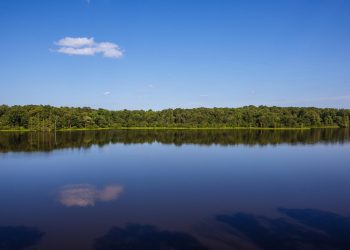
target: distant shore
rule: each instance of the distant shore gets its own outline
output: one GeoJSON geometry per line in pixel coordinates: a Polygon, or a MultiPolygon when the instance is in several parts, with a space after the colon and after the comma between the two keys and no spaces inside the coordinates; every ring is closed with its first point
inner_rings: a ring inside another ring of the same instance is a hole
{"type": "MultiPolygon", "coordinates": [[[[58,129],[55,131],[60,132],[83,131],[90,131],[113,130],[298,130],[321,129],[340,129],[340,127],[334,126],[325,126],[321,127],[302,127],[298,128],[292,127],[288,127],[280,128],[282,127],[274,128],[252,127],[200,127],[196,128],[192,127],[129,127],[109,128],[76,128],[58,129]]],[[[35,130],[25,129],[10,129],[6,130],[0,130],[0,132],[54,132],[54,130],[48,131],[35,130]]]]}
{"type": "Polygon", "coordinates": [[[331,128],[336,127],[343,128],[350,127],[350,109],[319,108],[309,107],[289,107],[247,106],[236,108],[198,108],[184,109],[180,108],[159,110],[158,111],[148,110],[118,110],[94,109],[87,107],[78,108],[66,107],[58,107],[38,105],[12,106],[0,105],[0,130],[13,131],[61,131],[84,130],[103,130],[118,129],[141,130],[181,130],[185,129],[198,130],[213,129],[211,130],[236,129],[275,130],[303,130],[313,128],[331,128]]]}

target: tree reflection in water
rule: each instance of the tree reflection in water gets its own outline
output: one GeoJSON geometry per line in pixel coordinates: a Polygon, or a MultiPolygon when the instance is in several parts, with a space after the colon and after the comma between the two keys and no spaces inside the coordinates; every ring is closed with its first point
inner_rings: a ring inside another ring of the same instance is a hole
{"type": "Polygon", "coordinates": [[[11,132],[0,132],[0,152],[18,152],[51,151],[56,149],[73,148],[88,148],[94,145],[102,146],[108,144],[122,143],[125,144],[148,143],[158,142],[164,144],[171,144],[179,146],[185,144],[208,145],[221,145],[225,146],[234,145],[248,145],[252,146],[257,145],[275,145],[283,143],[294,144],[338,143],[345,143],[350,141],[350,129],[319,129],[297,130],[252,130],[246,129],[230,130],[220,129],[218,130],[114,130],[92,131],[76,131],[51,133],[29,132],[21,133],[11,132]]]}

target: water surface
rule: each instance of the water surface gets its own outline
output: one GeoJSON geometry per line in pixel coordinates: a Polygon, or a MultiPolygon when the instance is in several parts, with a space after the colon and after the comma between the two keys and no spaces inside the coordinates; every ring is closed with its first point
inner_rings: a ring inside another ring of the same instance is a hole
{"type": "Polygon", "coordinates": [[[350,132],[346,129],[321,129],[313,130],[150,130],[88,131],[51,133],[0,133],[0,249],[154,249],[346,249],[350,249],[350,200],[348,195],[350,188],[350,132]]]}

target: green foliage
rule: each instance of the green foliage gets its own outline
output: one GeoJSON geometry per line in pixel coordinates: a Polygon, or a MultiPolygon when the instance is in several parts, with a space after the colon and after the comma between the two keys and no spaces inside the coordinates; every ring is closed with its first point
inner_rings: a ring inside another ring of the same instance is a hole
{"type": "Polygon", "coordinates": [[[40,105],[12,106],[0,105],[0,129],[4,130],[9,129],[27,129],[37,131],[50,131],[64,129],[90,129],[105,128],[138,127],[187,128],[230,128],[241,127],[264,128],[297,128],[320,127],[349,127],[350,109],[333,109],[286,107],[248,106],[237,108],[217,108],[167,109],[159,111],[129,110],[111,111],[103,109],[93,109],[86,107],[80,108],[44,106],[40,105]]]}

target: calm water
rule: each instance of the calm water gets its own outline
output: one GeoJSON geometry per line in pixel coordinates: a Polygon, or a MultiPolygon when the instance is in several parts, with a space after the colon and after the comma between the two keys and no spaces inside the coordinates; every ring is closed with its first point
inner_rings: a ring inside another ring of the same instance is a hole
{"type": "Polygon", "coordinates": [[[183,249],[269,249],[350,249],[350,131],[342,128],[328,130],[278,131],[237,130],[233,131],[126,131],[64,132],[55,134],[35,133],[0,133],[0,249],[42,249],[46,250],[115,249],[183,249]]]}

